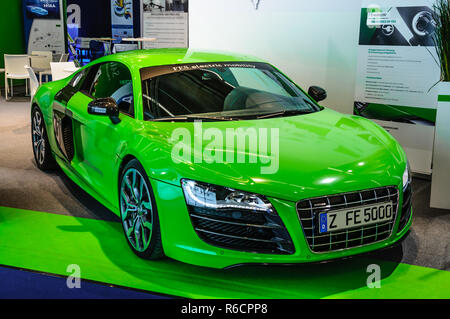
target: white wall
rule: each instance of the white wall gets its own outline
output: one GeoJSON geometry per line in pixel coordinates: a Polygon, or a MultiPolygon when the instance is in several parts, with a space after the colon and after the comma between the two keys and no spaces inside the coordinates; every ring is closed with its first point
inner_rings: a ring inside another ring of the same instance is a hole
{"type": "MultiPolygon", "coordinates": [[[[264,59],[275,65],[306,90],[311,85],[318,85],[327,90],[328,98],[320,104],[341,112],[352,114],[354,101],[360,17],[362,0],[260,0],[258,11],[254,7],[255,0],[189,0],[189,47],[232,51],[254,55],[264,59]]],[[[434,127],[379,121],[402,145],[406,152],[414,172],[430,174],[431,168],[434,127]]],[[[401,3],[415,4],[434,0],[405,0],[401,3]]]]}
{"type": "Polygon", "coordinates": [[[361,4],[361,0],[321,0],[317,1],[305,0],[260,0],[259,9],[255,10],[252,0],[189,0],[189,47],[232,51],[254,55],[264,59],[275,65],[306,90],[311,85],[319,85],[327,90],[328,97],[322,104],[336,110],[347,113],[353,113],[354,91],[361,4]]]}

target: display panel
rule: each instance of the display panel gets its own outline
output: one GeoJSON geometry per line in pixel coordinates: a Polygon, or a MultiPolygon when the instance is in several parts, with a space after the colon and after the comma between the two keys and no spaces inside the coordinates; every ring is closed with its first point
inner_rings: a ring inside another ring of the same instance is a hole
{"type": "Polygon", "coordinates": [[[26,0],[25,9],[26,7],[26,14],[28,18],[32,19],[36,18],[43,19],[60,19],[61,15],[60,8],[60,4],[59,0],[26,0]]]}
{"type": "Polygon", "coordinates": [[[144,42],[143,48],[183,48],[188,47],[188,0],[141,0],[142,4],[142,36],[148,38],[156,38],[156,40],[151,42],[144,42]]]}
{"type": "Polygon", "coordinates": [[[133,0],[110,0],[111,4],[111,16],[112,38],[120,38],[133,37],[134,32],[133,27],[133,21],[134,17],[133,8],[133,0]]]}
{"type": "Polygon", "coordinates": [[[436,55],[433,38],[436,23],[434,19],[432,7],[427,0],[422,1],[379,1],[373,2],[363,1],[360,24],[354,114],[373,119],[406,123],[434,126],[436,118],[436,102],[437,94],[435,86],[439,79],[439,66],[436,62],[436,55]]]}
{"type": "Polygon", "coordinates": [[[63,0],[24,0],[23,3],[24,27],[27,51],[30,55],[34,51],[52,51],[53,54],[61,54],[66,52],[65,38],[66,40],[64,21],[62,12],[63,4],[63,0]]]}

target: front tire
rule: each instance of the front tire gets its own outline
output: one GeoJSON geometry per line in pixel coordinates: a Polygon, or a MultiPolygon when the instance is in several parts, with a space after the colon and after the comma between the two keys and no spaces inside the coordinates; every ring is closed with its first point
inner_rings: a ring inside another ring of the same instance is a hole
{"type": "Polygon", "coordinates": [[[162,244],[159,219],[153,192],[147,175],[141,164],[135,159],[127,163],[121,174],[119,185],[119,195],[120,213],[125,236],[129,245],[135,254],[142,258],[154,260],[162,258],[164,255],[162,244]]]}
{"type": "Polygon", "coordinates": [[[52,155],[44,120],[43,115],[38,106],[34,105],[32,109],[31,124],[31,131],[33,148],[34,158],[38,168],[44,171],[56,168],[56,163],[52,155]]]}

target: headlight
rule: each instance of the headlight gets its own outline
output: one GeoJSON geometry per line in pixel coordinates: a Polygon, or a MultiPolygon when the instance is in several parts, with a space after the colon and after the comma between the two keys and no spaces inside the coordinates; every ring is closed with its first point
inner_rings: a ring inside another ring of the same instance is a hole
{"type": "Polygon", "coordinates": [[[262,195],[197,181],[183,179],[181,183],[191,221],[198,236],[206,242],[213,245],[230,249],[260,253],[293,254],[294,246],[287,230],[272,204],[262,195]]]}
{"type": "Polygon", "coordinates": [[[403,180],[403,189],[405,189],[408,185],[410,183],[411,179],[410,169],[409,162],[408,162],[404,172],[403,175],[402,182],[403,180]]]}
{"type": "Polygon", "coordinates": [[[187,205],[206,209],[217,210],[227,210],[232,209],[248,211],[254,211],[272,213],[274,212],[272,205],[263,197],[256,194],[239,191],[233,189],[217,186],[211,184],[201,183],[191,180],[183,180],[182,185],[186,200],[187,205]]]}

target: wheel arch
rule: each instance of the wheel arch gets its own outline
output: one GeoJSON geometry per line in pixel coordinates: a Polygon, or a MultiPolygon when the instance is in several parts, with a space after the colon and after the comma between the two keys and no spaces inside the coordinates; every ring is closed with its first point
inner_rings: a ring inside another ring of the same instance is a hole
{"type": "Polygon", "coordinates": [[[130,161],[135,159],[139,161],[140,162],[137,157],[131,154],[126,154],[122,159],[119,166],[117,182],[119,186],[120,182],[120,178],[122,174],[123,170],[125,167],[130,161]]]}
{"type": "Polygon", "coordinates": [[[40,110],[40,107],[38,103],[34,100],[31,102],[31,107],[30,111],[32,112],[32,111],[35,106],[39,108],[40,110]]]}
{"type": "Polygon", "coordinates": [[[30,117],[32,117],[32,114],[34,107],[37,107],[41,113],[43,117],[45,129],[47,130],[47,134],[49,134],[48,130],[51,125],[51,111],[50,107],[44,107],[44,108],[39,104],[37,99],[35,98],[33,98],[33,99],[30,105],[31,105],[30,110],[30,117]]]}
{"type": "MultiPolygon", "coordinates": [[[[40,106],[37,102],[37,100],[36,102],[35,100],[31,102],[30,113],[30,117],[34,116],[33,115],[33,110],[36,106],[42,114],[44,117],[44,115],[40,106]]],[[[44,123],[45,125],[45,120],[44,123]]]]}

